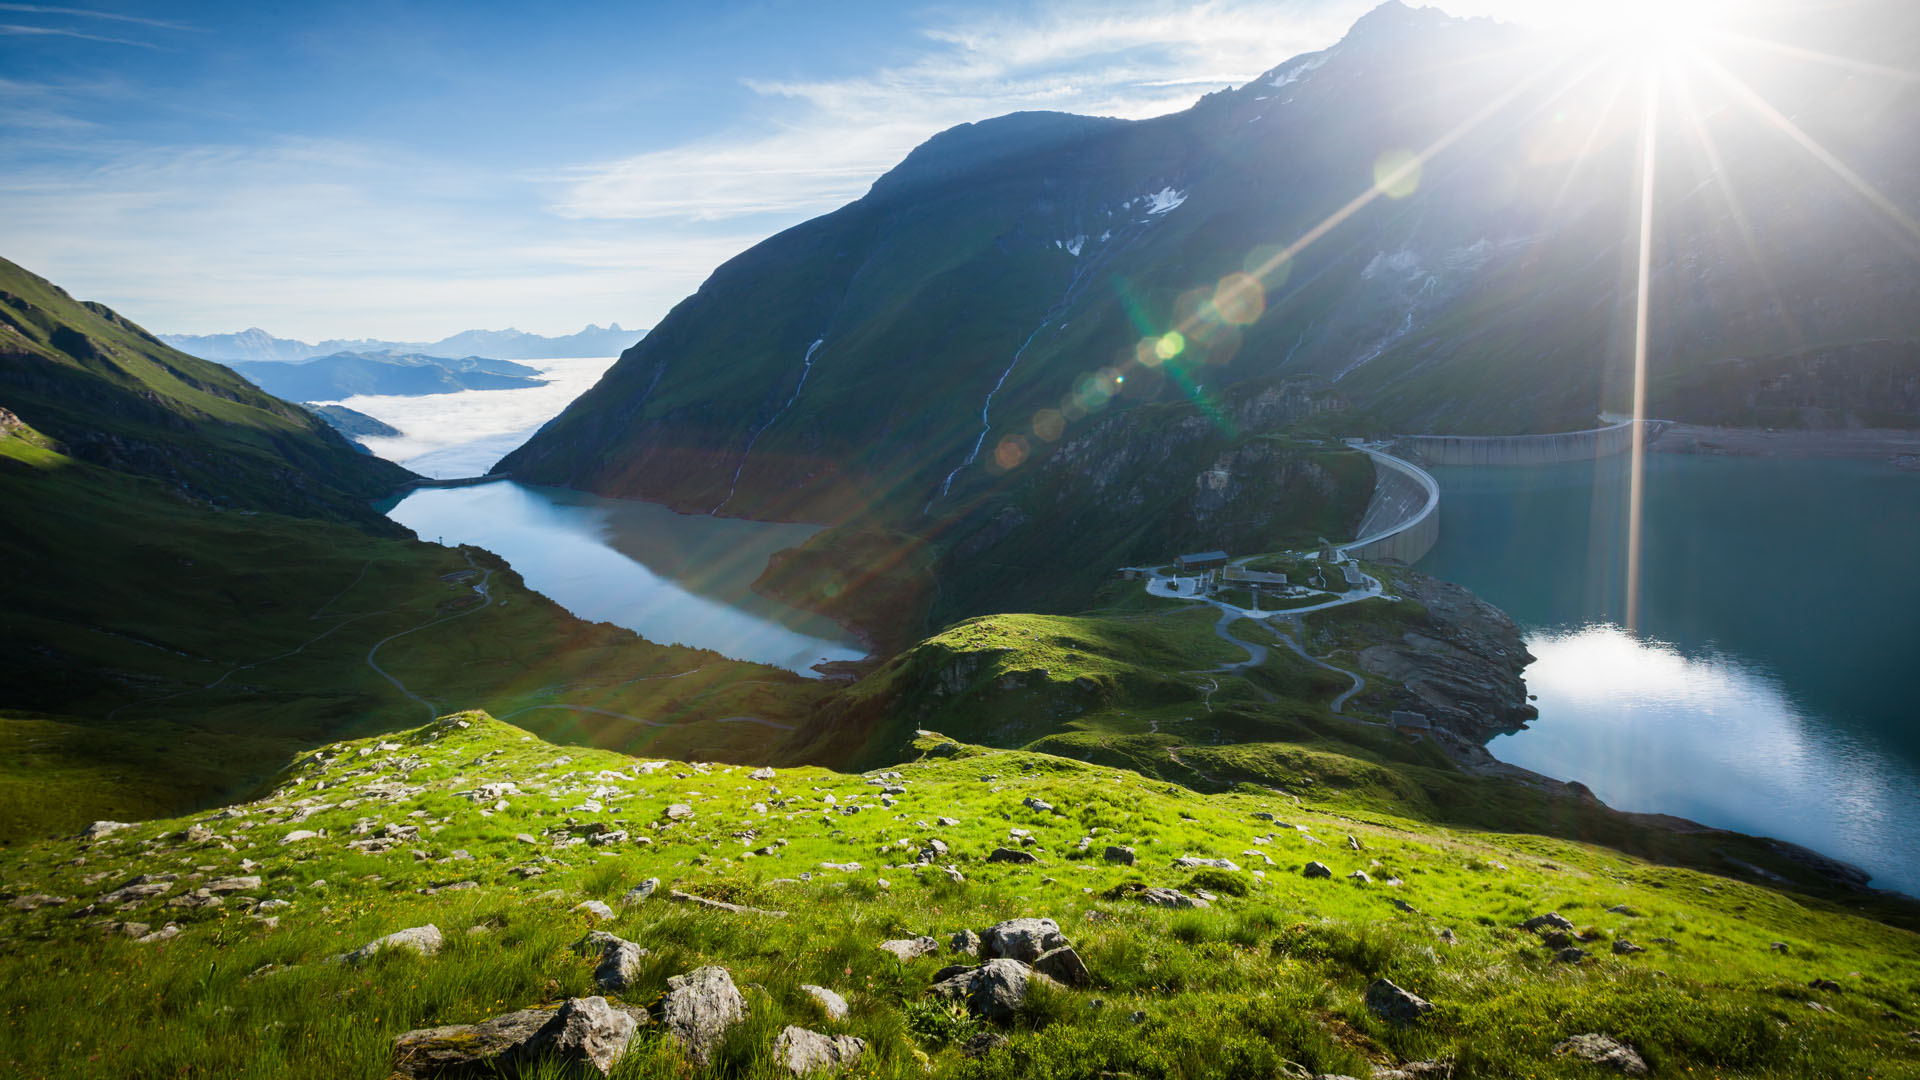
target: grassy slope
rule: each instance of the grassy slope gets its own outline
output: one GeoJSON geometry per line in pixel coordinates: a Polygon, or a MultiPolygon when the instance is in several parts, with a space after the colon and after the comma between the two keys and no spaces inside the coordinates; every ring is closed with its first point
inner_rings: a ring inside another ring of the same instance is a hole
{"type": "Polygon", "coordinates": [[[5,407],[46,436],[69,445],[74,456],[118,470],[153,477],[197,499],[221,505],[354,522],[366,527],[397,531],[367,507],[367,501],[389,492],[412,474],[398,466],[357,452],[339,435],[308,411],[264,393],[226,367],[180,353],[104,306],[76,301],[56,286],[0,258],[0,395],[5,407]]]}
{"type": "Polygon", "coordinates": [[[764,727],[701,722],[743,714],[792,723],[825,688],[787,673],[679,647],[659,647],[609,625],[582,623],[531,590],[488,553],[373,536],[344,524],[216,509],[155,482],[87,465],[52,451],[28,432],[0,436],[0,503],[8,507],[9,527],[0,531],[0,561],[20,569],[0,584],[0,842],[47,833],[102,816],[141,816],[205,805],[245,792],[272,774],[290,753],[328,739],[409,726],[449,707],[476,705],[514,714],[555,738],[631,748],[653,745],[720,756],[747,752],[765,740],[764,727]],[[407,697],[368,664],[368,653],[385,638],[418,628],[381,646],[374,660],[432,706],[407,697]],[[491,571],[489,605],[467,583],[442,578],[467,570],[491,571]],[[667,726],[645,727],[607,713],[635,716],[667,726]]]}
{"type": "MultiPolygon", "coordinates": [[[[92,844],[62,839],[0,855],[6,890],[74,898],[34,912],[0,911],[0,1059],[21,1076],[384,1076],[391,1038],[409,1028],[468,1021],[591,990],[591,963],[564,948],[590,927],[577,902],[610,901],[648,875],[692,892],[795,913],[786,920],[703,912],[655,898],[604,925],[650,950],[630,1001],[648,1003],[670,976],[709,962],[727,966],[750,1004],[710,1076],[776,1077],[770,1043],[785,1023],[861,1035],[872,1045],[861,1075],[1226,1077],[1280,1075],[1286,1064],[1365,1077],[1369,1065],[1453,1056],[1458,1077],[1591,1077],[1599,1073],[1550,1053],[1560,1039],[1595,1030],[1631,1042],[1661,1076],[1850,1078],[1912,1075],[1920,948],[1913,935],[1813,901],[1567,842],[1449,829],[1248,787],[1206,796],[1137,775],[1030,753],[919,744],[939,752],[898,769],[908,792],[890,809],[863,777],[802,768],[754,783],[737,767],[672,765],[645,775],[624,755],[557,748],[476,714],[407,732],[392,751],[361,741],[307,756],[242,816],[206,821],[213,839],[185,840],[189,818],[148,822],[92,844]],[[1039,996],[1011,1027],[1012,1045],[976,1062],[953,1047],[976,1025],[925,1004],[922,992],[941,959],[902,964],[874,947],[881,939],[982,927],[1016,915],[1055,917],[1093,971],[1092,988],[1039,996]],[[255,898],[288,899],[276,929],[246,917],[241,899],[192,914],[156,901],[73,919],[77,907],[143,871],[183,874],[173,893],[242,870],[263,877],[255,898]],[[432,921],[449,939],[437,959],[391,953],[360,969],[318,962],[377,936],[432,921]],[[1371,1017],[1360,1001],[1367,981],[1384,975],[1437,1003],[1421,1026],[1396,1030],[1371,1017]],[[1586,963],[1558,964],[1517,922],[1556,909],[1594,937],[1586,963]],[[1222,896],[1213,911],[1168,912],[1107,896],[1125,882],[1194,887],[1222,896]],[[420,824],[419,841],[382,856],[344,850],[357,820],[420,824]],[[930,836],[946,840],[967,882],[884,867],[930,836]],[[981,860],[1014,826],[1034,831],[1041,866],[997,866],[981,860]],[[110,918],[182,925],[173,941],[142,945],[95,927],[110,918]],[[650,842],[560,847],[571,825],[605,821],[650,842]],[[456,793],[508,778],[524,789],[492,815],[456,793]],[[824,984],[851,999],[851,1017],[829,1022],[798,986],[824,984]],[[1266,876],[1173,869],[1186,854],[1229,858],[1266,876]],[[1138,849],[1138,867],[1108,866],[1096,854],[1110,841],[1138,849]],[[1305,881],[1298,870],[1310,858],[1333,866],[1334,881],[1305,881]],[[666,803],[689,802],[697,816],[668,825],[666,803]],[[1641,956],[1612,956],[1615,937],[1650,948],[1641,956]],[[296,826],[326,835],[290,845],[279,842],[296,826]],[[857,873],[821,872],[825,861],[863,863],[857,873]],[[1028,795],[1056,804],[1057,815],[1024,807],[1028,795]],[[474,887],[425,895],[427,887],[466,880],[474,887]],[[785,839],[773,858],[743,852],[785,839]],[[510,871],[535,864],[545,873],[527,881],[510,871]],[[597,788],[604,811],[577,809],[597,788]],[[267,963],[290,969],[250,980],[267,963]],[[1375,884],[1344,880],[1364,868],[1375,884]]],[[[645,1031],[616,1076],[688,1075],[655,1029],[645,1031]]]]}

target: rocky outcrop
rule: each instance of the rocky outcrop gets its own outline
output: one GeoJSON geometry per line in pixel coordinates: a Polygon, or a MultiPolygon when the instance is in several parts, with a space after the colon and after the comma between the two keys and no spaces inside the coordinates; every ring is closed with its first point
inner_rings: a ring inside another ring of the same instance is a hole
{"type": "Polygon", "coordinates": [[[478,1078],[510,1074],[548,1062],[557,1063],[563,1071],[605,1077],[623,1055],[635,1031],[649,1020],[646,1010],[635,1006],[611,1004],[601,997],[567,999],[557,1008],[531,1008],[506,1014],[475,1024],[454,1025],[410,1031],[395,1039],[392,1076],[403,1078],[478,1078]]]}
{"type": "Polygon", "coordinates": [[[971,1014],[993,1021],[1002,1022],[1012,1019],[1027,998],[1030,985],[1037,981],[1049,985],[1057,985],[1052,979],[1031,969],[1028,965],[1012,959],[991,959],[975,968],[963,970],[931,985],[927,993],[965,1004],[971,1014]]]}
{"type": "Polygon", "coordinates": [[[745,1003],[726,969],[718,966],[708,966],[668,979],[668,991],[660,1006],[660,1021],[670,1035],[681,1044],[688,1058],[697,1065],[706,1066],[730,1026],[746,1016],[745,1003]]]}

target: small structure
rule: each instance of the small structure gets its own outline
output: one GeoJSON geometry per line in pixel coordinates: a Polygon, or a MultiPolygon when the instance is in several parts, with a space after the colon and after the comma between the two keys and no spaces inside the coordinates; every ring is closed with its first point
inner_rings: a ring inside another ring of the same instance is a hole
{"type": "Polygon", "coordinates": [[[1365,578],[1356,565],[1350,562],[1343,562],[1339,564],[1346,584],[1351,588],[1359,588],[1365,585],[1365,578]]]}
{"type": "Polygon", "coordinates": [[[1224,567],[1228,560],[1228,555],[1223,551],[1211,551],[1179,556],[1176,560],[1176,564],[1182,571],[1193,571],[1214,569],[1224,567]]]}
{"type": "Polygon", "coordinates": [[[1391,726],[1397,731],[1426,733],[1431,731],[1431,722],[1425,714],[1401,710],[1395,710],[1390,713],[1389,720],[1391,726]]]}
{"type": "Polygon", "coordinates": [[[1248,570],[1242,567],[1230,567],[1224,570],[1222,575],[1225,581],[1258,585],[1288,585],[1287,574],[1281,573],[1248,570]]]}

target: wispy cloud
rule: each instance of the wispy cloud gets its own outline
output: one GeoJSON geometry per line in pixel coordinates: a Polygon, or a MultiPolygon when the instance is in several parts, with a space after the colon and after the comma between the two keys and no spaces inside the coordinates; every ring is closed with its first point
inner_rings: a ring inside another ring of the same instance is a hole
{"type": "Polygon", "coordinates": [[[919,56],[863,75],[823,81],[748,80],[747,85],[769,103],[770,122],[682,145],[584,166],[561,175],[554,210],[566,218],[710,221],[755,215],[819,213],[860,195],[874,179],[930,135],[953,125],[1019,110],[1059,110],[1131,118],[1160,114],[1190,105],[1197,92],[1243,81],[1299,53],[1333,42],[1365,2],[1254,4],[1221,0],[1187,8],[1162,3],[1062,4],[1032,18],[968,18],[925,29],[919,56]]]}
{"type": "Polygon", "coordinates": [[[190,30],[195,28],[181,23],[118,13],[71,7],[10,3],[0,3],[0,11],[15,13],[79,17],[126,23],[171,30],[190,30]]]}
{"type": "Polygon", "coordinates": [[[93,34],[62,28],[8,24],[0,24],[0,34],[12,36],[52,36],[151,49],[161,49],[160,45],[150,42],[93,34]]]}

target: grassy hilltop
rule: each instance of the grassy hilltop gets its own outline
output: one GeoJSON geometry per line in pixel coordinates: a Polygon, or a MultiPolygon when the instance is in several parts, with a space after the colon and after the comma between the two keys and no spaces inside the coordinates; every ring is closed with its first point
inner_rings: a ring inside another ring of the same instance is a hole
{"type": "Polygon", "coordinates": [[[1209,796],[1132,773],[1028,752],[986,750],[931,737],[886,778],[803,767],[753,778],[746,767],[658,762],[546,743],[515,727],[469,712],[397,735],[337,744],[301,757],[262,798],[222,813],[140,823],[91,840],[47,841],[0,856],[10,909],[0,914],[0,1062],[20,1076],[385,1076],[396,1035],[594,993],[593,962],[568,948],[591,929],[607,930],[646,949],[619,1001],[649,1005],[673,976],[710,963],[726,967],[747,1001],[708,1069],[689,1068],[657,1024],[643,1027],[613,1075],[777,1076],[773,1038],[788,1023],[867,1040],[857,1076],[1221,1076],[1368,1075],[1373,1067],[1452,1059],[1455,1077],[1589,1077],[1606,1074],[1552,1050],[1573,1035],[1606,1034],[1636,1049],[1657,1076],[1889,1077],[1915,1074],[1920,958],[1913,935],[1811,900],[1563,841],[1459,829],[1242,786],[1209,796]],[[1091,975],[1085,985],[1033,990],[1008,1022],[995,1026],[925,995],[952,933],[1024,916],[1054,918],[1091,975]],[[446,938],[436,957],[391,949],[358,966],[322,962],[395,930],[432,923],[446,938]],[[1435,1005],[1413,1025],[1388,1024],[1362,1004],[1367,986],[1385,977],[1435,1005]],[[1128,898],[1137,885],[1212,896],[1208,909],[1164,910],[1128,898]],[[940,953],[904,963],[877,945],[921,934],[939,939],[940,953]],[[162,894],[121,904],[97,899],[142,874],[159,878],[162,894]],[[1550,910],[1572,922],[1568,945],[1517,925],[1550,910]],[[830,1021],[801,984],[841,993],[852,1011],[830,1021]],[[668,898],[673,890],[787,915],[712,910],[668,898]],[[960,1045],[990,1027],[1011,1042],[974,1059],[960,1045]],[[1002,845],[1035,855],[1032,866],[985,862],[1002,845]],[[1186,856],[1229,860],[1241,869],[1178,869],[1186,856]],[[650,898],[623,904],[627,891],[651,876],[662,880],[650,898]],[[396,833],[390,849],[376,855],[347,845],[396,833]],[[907,866],[934,839],[948,848],[928,866],[907,866]],[[1132,847],[1135,866],[1107,862],[1108,845],[1132,847]],[[1330,866],[1330,880],[1301,876],[1310,860],[1330,866]],[[611,918],[576,907],[605,901],[611,918]]]}

